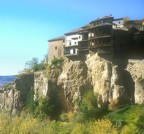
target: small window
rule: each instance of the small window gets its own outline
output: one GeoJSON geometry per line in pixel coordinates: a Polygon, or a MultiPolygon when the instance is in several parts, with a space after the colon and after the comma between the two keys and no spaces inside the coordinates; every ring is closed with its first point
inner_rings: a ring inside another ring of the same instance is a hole
{"type": "Polygon", "coordinates": [[[74,50],[73,48],[73,54],[77,53],[76,52],[75,48],[74,50]]]}
{"type": "Polygon", "coordinates": [[[57,46],[55,46],[55,50],[57,50],[57,46]]]}
{"type": "Polygon", "coordinates": [[[119,20],[119,25],[121,23],[119,20]]]}
{"type": "Polygon", "coordinates": [[[79,36],[79,40],[81,37],[82,36],[79,36]]]}
{"type": "Polygon", "coordinates": [[[77,44],[76,41],[75,44],[77,44]]]}

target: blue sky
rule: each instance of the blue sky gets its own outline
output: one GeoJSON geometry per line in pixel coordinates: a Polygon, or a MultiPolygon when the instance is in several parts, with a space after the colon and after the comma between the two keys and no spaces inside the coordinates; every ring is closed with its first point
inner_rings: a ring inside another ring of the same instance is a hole
{"type": "Polygon", "coordinates": [[[48,44],[47,40],[63,35],[65,33],[82,26],[99,17],[105,16],[110,14],[116,18],[127,16],[133,19],[139,19],[144,18],[144,0],[102,0],[68,0],[70,1],[64,0],[1,0],[0,3],[0,75],[7,75],[16,74],[20,71],[25,67],[25,63],[30,60],[34,57],[36,57],[41,60],[48,51],[48,44]]]}

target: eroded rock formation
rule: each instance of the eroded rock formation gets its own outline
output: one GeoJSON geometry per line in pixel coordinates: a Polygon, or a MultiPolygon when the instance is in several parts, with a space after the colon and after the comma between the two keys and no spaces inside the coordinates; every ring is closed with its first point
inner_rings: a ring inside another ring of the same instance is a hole
{"type": "Polygon", "coordinates": [[[93,55],[88,55],[86,61],[82,61],[66,62],[62,68],[60,67],[52,68],[50,72],[48,78],[44,71],[33,73],[35,74],[27,74],[22,75],[7,87],[4,87],[3,90],[0,90],[0,108],[6,111],[10,111],[12,114],[17,113],[26,101],[27,99],[26,97],[31,89],[34,93],[34,100],[38,99],[42,97],[48,96],[57,99],[61,102],[61,106],[64,111],[77,111],[80,102],[82,97],[83,93],[88,90],[92,90],[97,97],[98,101],[98,107],[108,107],[111,103],[115,102],[115,105],[122,105],[128,103],[130,104],[135,103],[139,104],[144,103],[144,60],[129,60],[129,63],[123,59],[119,60],[117,58],[116,62],[112,62],[112,60],[108,60],[99,56],[96,54],[93,55]]]}

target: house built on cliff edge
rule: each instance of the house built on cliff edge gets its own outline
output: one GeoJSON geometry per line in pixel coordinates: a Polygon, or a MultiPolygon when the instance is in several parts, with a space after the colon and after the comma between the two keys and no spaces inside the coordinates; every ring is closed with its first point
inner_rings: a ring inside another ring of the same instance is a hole
{"type": "Polygon", "coordinates": [[[87,54],[92,53],[92,54],[97,53],[101,56],[113,58],[122,58],[126,57],[128,58],[143,57],[144,59],[144,20],[131,20],[127,17],[126,17],[115,19],[111,16],[107,16],[100,18],[95,19],[97,20],[92,21],[88,24],[78,29],[69,32],[64,34],[64,36],[49,40],[48,42],[49,50],[48,54],[49,64],[55,58],[67,57],[70,60],[83,60],[85,59],[87,54]]]}

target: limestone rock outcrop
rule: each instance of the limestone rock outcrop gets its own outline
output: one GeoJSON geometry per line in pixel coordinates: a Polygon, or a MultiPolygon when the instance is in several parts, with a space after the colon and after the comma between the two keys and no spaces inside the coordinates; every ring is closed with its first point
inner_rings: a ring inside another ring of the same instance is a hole
{"type": "Polygon", "coordinates": [[[128,62],[124,59],[116,59],[116,61],[106,59],[106,58],[99,57],[97,53],[92,55],[88,55],[86,61],[75,61],[65,62],[63,66],[51,67],[51,72],[50,70],[48,77],[45,72],[46,71],[41,71],[30,74],[25,74],[21,75],[13,82],[7,86],[3,87],[0,91],[0,109],[4,111],[8,111],[15,115],[19,111],[27,101],[27,96],[32,90],[34,94],[34,100],[38,100],[39,98],[48,96],[49,97],[60,102],[61,103],[60,107],[61,107],[63,111],[73,111],[71,112],[77,111],[79,107],[79,103],[82,99],[82,95],[88,90],[92,90],[97,97],[98,105],[100,107],[106,107],[114,105],[118,106],[129,103],[128,104],[138,103],[139,104],[144,103],[144,60],[129,60],[128,62]]]}
{"type": "Polygon", "coordinates": [[[27,96],[28,96],[30,90],[33,90],[33,85],[34,81],[33,81],[34,79],[33,74],[22,74],[24,75],[19,75],[17,79],[14,81],[3,87],[0,91],[0,110],[4,112],[9,112],[13,115],[19,113],[21,109],[24,104],[25,104],[27,100],[27,96]]]}
{"type": "Polygon", "coordinates": [[[69,64],[71,65],[65,65],[63,71],[59,77],[58,78],[58,84],[63,90],[66,101],[65,101],[68,109],[69,111],[73,111],[77,110],[78,106],[77,104],[78,104],[81,99],[81,95],[87,90],[93,89],[92,88],[92,86],[90,80],[89,81],[88,70],[87,66],[84,62],[80,61],[76,61],[72,63],[69,64]]]}
{"type": "Polygon", "coordinates": [[[127,68],[127,69],[130,73],[132,77],[135,84],[135,91],[134,95],[135,99],[135,103],[142,104],[140,103],[144,103],[144,60],[129,60],[129,62],[127,68]]]}

